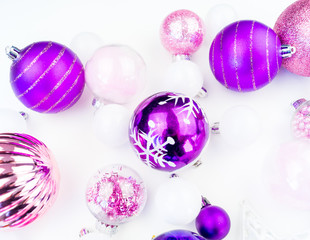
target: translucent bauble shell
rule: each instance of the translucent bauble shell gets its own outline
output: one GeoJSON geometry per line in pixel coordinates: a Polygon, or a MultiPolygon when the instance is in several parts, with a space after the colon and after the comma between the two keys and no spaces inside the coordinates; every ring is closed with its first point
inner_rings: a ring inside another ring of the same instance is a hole
{"type": "Polygon", "coordinates": [[[53,203],[57,194],[59,178],[58,169],[48,148],[40,141],[29,135],[21,134],[1,133],[0,136],[0,228],[17,228],[25,226],[32,222],[44,213],[53,203]]]}

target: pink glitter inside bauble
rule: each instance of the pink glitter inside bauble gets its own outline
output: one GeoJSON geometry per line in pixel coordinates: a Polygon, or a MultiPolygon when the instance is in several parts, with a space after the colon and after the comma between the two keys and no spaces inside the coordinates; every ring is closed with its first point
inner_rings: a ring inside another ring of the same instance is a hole
{"type": "Polygon", "coordinates": [[[297,108],[292,120],[292,130],[294,137],[301,139],[310,140],[310,101],[307,101],[303,99],[300,100],[304,100],[297,108]]]}
{"type": "Polygon", "coordinates": [[[173,12],[166,17],[163,22],[160,29],[160,35],[163,46],[173,55],[190,55],[198,50],[203,41],[204,33],[204,27],[203,22],[198,15],[191,11],[187,10],[179,10],[174,12],[173,12]]]}
{"type": "Polygon", "coordinates": [[[128,167],[123,165],[112,165],[100,170],[91,179],[88,185],[86,193],[86,200],[89,209],[98,220],[104,224],[115,225],[129,221],[133,217],[137,216],[141,212],[145,205],[147,196],[146,193],[146,189],[142,180],[136,172],[128,167]]]}
{"type": "Polygon", "coordinates": [[[289,58],[283,59],[283,66],[288,70],[293,73],[303,76],[310,76],[310,57],[309,59],[310,51],[310,0],[299,0],[294,3],[284,10],[284,11],[279,17],[274,27],[274,30],[277,34],[282,44],[290,45],[296,48],[296,52],[293,56],[289,58]]]}

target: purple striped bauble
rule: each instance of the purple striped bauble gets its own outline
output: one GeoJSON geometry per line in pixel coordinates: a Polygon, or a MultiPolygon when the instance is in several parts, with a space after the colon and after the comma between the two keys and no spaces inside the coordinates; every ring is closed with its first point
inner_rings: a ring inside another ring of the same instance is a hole
{"type": "Polygon", "coordinates": [[[63,111],[71,107],[80,97],[83,91],[85,83],[83,66],[77,55],[68,48],[60,44],[53,42],[36,42],[21,50],[13,60],[11,67],[10,79],[13,90],[18,99],[27,107],[35,111],[45,113],[55,113],[63,111]]]}
{"type": "Polygon", "coordinates": [[[238,21],[227,26],[216,36],[212,43],[209,56],[210,66],[213,73],[217,80],[227,88],[237,91],[242,92],[254,91],[262,87],[271,82],[276,75],[281,65],[282,59],[281,54],[280,56],[281,44],[279,38],[273,30],[265,25],[256,21],[238,21]]]}

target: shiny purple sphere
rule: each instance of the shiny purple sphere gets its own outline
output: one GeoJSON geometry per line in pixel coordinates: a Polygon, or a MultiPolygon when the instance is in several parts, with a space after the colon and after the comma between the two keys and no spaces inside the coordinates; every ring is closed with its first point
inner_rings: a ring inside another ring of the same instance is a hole
{"type": "Polygon", "coordinates": [[[196,219],[196,228],[199,234],[206,238],[206,239],[213,240],[220,240],[224,238],[229,232],[230,228],[230,219],[226,211],[219,207],[211,205],[206,205],[208,206],[203,207],[200,212],[196,219]]]}
{"type": "Polygon", "coordinates": [[[206,117],[203,111],[194,100],[184,95],[168,92],[162,92],[154,95],[143,101],[136,109],[130,123],[129,135],[130,141],[137,153],[140,159],[147,165],[153,168],[164,171],[172,172],[196,161],[200,155],[208,140],[209,136],[209,125],[206,117]]]}
{"type": "Polygon", "coordinates": [[[68,48],[60,44],[53,42],[36,42],[21,50],[13,60],[10,73],[11,85],[16,96],[25,106],[35,111],[45,113],[54,113],[63,111],[71,107],[80,97],[83,91],[85,83],[84,76],[84,69],[82,64],[77,55],[68,48]]]}
{"type": "Polygon", "coordinates": [[[206,239],[200,236],[196,233],[190,231],[184,230],[173,230],[168,232],[167,232],[160,235],[153,239],[154,240],[204,240],[206,239]]]}
{"type": "Polygon", "coordinates": [[[273,80],[281,66],[282,58],[280,54],[281,46],[280,40],[276,34],[272,29],[261,23],[254,21],[238,21],[227,26],[215,37],[210,48],[209,59],[211,69],[216,79],[227,88],[241,92],[253,91],[261,88],[273,80]]]}

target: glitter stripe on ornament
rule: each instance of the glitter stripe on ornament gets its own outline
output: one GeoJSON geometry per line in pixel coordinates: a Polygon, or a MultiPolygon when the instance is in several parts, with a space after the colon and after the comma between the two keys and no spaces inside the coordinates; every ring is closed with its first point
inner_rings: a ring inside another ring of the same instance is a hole
{"type": "Polygon", "coordinates": [[[255,21],[253,21],[250,33],[250,57],[251,67],[251,71],[252,81],[253,89],[256,90],[255,76],[254,74],[253,57],[253,37],[254,29],[255,21]]]}
{"type": "Polygon", "coordinates": [[[268,77],[268,81],[271,82],[270,71],[269,55],[269,40],[268,42],[269,38],[268,39],[269,35],[269,29],[270,29],[268,26],[266,33],[266,59],[267,69],[268,77]]]}
{"type": "MultiPolygon", "coordinates": [[[[57,105],[61,103],[65,98],[72,90],[76,85],[77,84],[80,77],[83,71],[83,69],[82,67],[77,77],[74,82],[71,86],[63,95],[58,101],[47,110],[43,113],[47,113],[54,109],[57,105]]],[[[75,102],[81,95],[83,91],[83,88],[76,97],[65,107],[60,111],[63,111],[71,107],[75,102]]]]}
{"type": "Polygon", "coordinates": [[[237,83],[238,89],[241,93],[242,90],[241,89],[238,73],[238,69],[237,54],[237,37],[239,22],[238,22],[236,26],[234,40],[234,57],[235,71],[237,83]]]}
{"type": "Polygon", "coordinates": [[[223,52],[223,42],[224,30],[223,30],[221,35],[220,46],[220,56],[221,62],[222,74],[224,81],[225,86],[228,87],[225,75],[224,67],[223,52]]]}
{"type": "Polygon", "coordinates": [[[48,49],[52,46],[52,42],[48,42],[47,46],[37,55],[34,59],[20,74],[10,83],[15,82],[25,74],[38,60],[43,54],[47,52],[48,49]]]}
{"type": "Polygon", "coordinates": [[[12,63],[11,68],[13,67],[24,58],[25,55],[33,48],[34,44],[32,44],[18,59],[12,63]]]}
{"type": "Polygon", "coordinates": [[[213,42],[212,47],[212,69],[213,73],[215,73],[214,62],[214,50],[215,46],[213,42]]]}
{"type": "Polygon", "coordinates": [[[75,56],[72,63],[69,68],[60,80],[48,94],[38,103],[29,109],[34,109],[38,107],[43,103],[58,89],[63,83],[67,78],[68,76],[71,72],[77,60],[77,56],[75,54],[75,56]]]}
{"type": "Polygon", "coordinates": [[[53,61],[49,66],[41,75],[30,87],[21,94],[16,97],[20,98],[23,97],[25,95],[35,87],[45,76],[49,73],[51,69],[53,69],[64,54],[65,50],[66,50],[65,47],[64,47],[53,61]]]}

